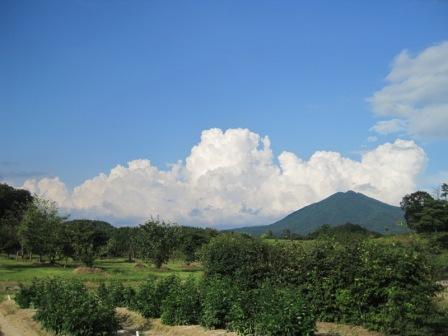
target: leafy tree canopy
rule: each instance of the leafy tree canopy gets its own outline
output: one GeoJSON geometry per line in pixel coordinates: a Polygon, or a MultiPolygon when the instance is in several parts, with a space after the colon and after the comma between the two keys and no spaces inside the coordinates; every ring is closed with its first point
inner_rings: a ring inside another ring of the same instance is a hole
{"type": "Polygon", "coordinates": [[[140,255],[144,260],[152,262],[158,269],[169,260],[176,246],[177,239],[178,237],[179,227],[156,219],[151,219],[139,227],[138,242],[138,250],[140,255]]]}
{"type": "Polygon", "coordinates": [[[28,190],[16,189],[6,184],[0,184],[0,251],[16,253],[20,248],[17,232],[18,226],[27,207],[32,201],[33,198],[28,190]]]}
{"type": "Polygon", "coordinates": [[[441,188],[440,198],[434,198],[428,193],[423,191],[419,191],[405,196],[400,204],[406,215],[404,215],[407,226],[417,232],[433,232],[448,231],[448,202],[447,198],[448,192],[448,185],[444,183],[441,188]]]}

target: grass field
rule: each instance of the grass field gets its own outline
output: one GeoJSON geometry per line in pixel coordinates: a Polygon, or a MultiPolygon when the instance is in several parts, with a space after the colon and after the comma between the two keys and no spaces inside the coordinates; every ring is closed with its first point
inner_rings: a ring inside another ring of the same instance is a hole
{"type": "MultiPolygon", "coordinates": [[[[0,296],[7,294],[19,283],[28,283],[34,278],[62,277],[68,279],[77,279],[89,283],[97,283],[103,281],[109,281],[118,280],[126,284],[132,285],[137,284],[150,277],[162,277],[175,274],[181,277],[193,276],[198,277],[202,275],[202,269],[200,264],[196,263],[187,266],[181,259],[172,261],[165,265],[161,269],[157,269],[153,266],[138,261],[131,263],[122,258],[96,260],[95,267],[100,269],[100,272],[92,273],[80,273],[75,271],[80,265],[76,263],[70,263],[65,267],[59,264],[55,265],[43,264],[38,263],[37,260],[33,261],[19,259],[19,260],[12,259],[5,256],[0,256],[0,296]]],[[[374,240],[388,244],[397,242],[404,243],[410,243],[416,239],[428,239],[425,237],[419,237],[414,234],[401,234],[403,235],[385,236],[374,240]]],[[[435,262],[442,270],[439,280],[448,279],[448,250],[445,250],[434,256],[435,262]]],[[[266,242],[273,244],[298,244],[302,246],[306,249],[310,248],[316,241],[310,240],[289,241],[272,239],[266,239],[266,242]]]]}
{"type": "Polygon", "coordinates": [[[151,265],[145,264],[137,261],[132,263],[128,262],[124,259],[100,259],[95,262],[95,267],[99,269],[99,272],[91,273],[77,272],[77,267],[81,266],[75,263],[71,263],[65,267],[61,265],[40,264],[34,261],[9,259],[4,256],[0,258],[0,295],[12,294],[19,283],[27,283],[36,278],[61,277],[67,279],[78,279],[84,282],[90,283],[94,283],[117,280],[130,285],[135,285],[151,277],[162,277],[175,274],[181,277],[186,277],[191,276],[198,277],[202,275],[202,269],[200,265],[195,263],[187,265],[182,261],[172,261],[165,265],[161,269],[157,269],[151,265]]]}

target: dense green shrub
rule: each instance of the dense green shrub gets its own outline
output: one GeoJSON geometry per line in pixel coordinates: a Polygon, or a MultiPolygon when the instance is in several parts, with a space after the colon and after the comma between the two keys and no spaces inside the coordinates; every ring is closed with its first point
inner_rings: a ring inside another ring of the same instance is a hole
{"type": "Polygon", "coordinates": [[[137,290],[133,306],[133,308],[139,312],[145,317],[150,317],[155,318],[160,317],[160,303],[156,296],[156,281],[154,278],[150,278],[140,285],[137,290]]]}
{"type": "Polygon", "coordinates": [[[21,284],[18,286],[20,287],[19,291],[15,296],[15,300],[21,308],[25,308],[36,307],[42,294],[42,290],[43,286],[42,282],[36,279],[33,279],[31,284],[28,286],[21,284]]]}
{"type": "Polygon", "coordinates": [[[82,283],[75,281],[65,281],[56,279],[52,279],[34,283],[33,291],[39,295],[30,295],[30,303],[37,308],[35,318],[41,323],[44,328],[53,332],[57,335],[71,335],[76,336],[99,335],[113,335],[116,331],[118,326],[113,307],[99,300],[96,296],[89,293],[82,283]]]}
{"type": "Polygon", "coordinates": [[[300,283],[293,283],[301,288],[302,295],[310,304],[318,319],[322,320],[339,322],[344,320],[343,316],[345,312],[344,308],[338,300],[340,300],[339,291],[349,288],[355,281],[356,271],[359,266],[359,245],[344,246],[332,241],[320,241],[311,249],[305,255],[303,269],[303,277],[300,283]]]}
{"type": "Polygon", "coordinates": [[[109,284],[103,283],[100,284],[97,291],[98,297],[104,302],[114,307],[132,307],[134,304],[135,296],[136,294],[134,289],[130,287],[125,287],[122,283],[115,281],[109,284]]]}
{"type": "Polygon", "coordinates": [[[137,291],[133,305],[133,308],[141,313],[144,317],[159,318],[161,315],[161,310],[162,304],[165,299],[168,295],[172,287],[179,286],[180,282],[179,278],[175,276],[168,276],[168,277],[157,280],[153,278],[148,279],[147,281],[141,284],[137,291]]]}
{"type": "Polygon", "coordinates": [[[241,291],[239,296],[232,307],[229,315],[231,320],[229,327],[242,335],[252,335],[275,336],[291,335],[310,336],[314,335],[316,319],[299,294],[298,290],[293,288],[280,288],[276,285],[269,283],[265,283],[260,288],[247,291],[241,291]]]}
{"type": "Polygon", "coordinates": [[[190,278],[185,281],[180,282],[178,285],[171,287],[167,297],[162,304],[162,310],[161,319],[164,324],[171,325],[185,325],[198,323],[200,319],[201,307],[201,300],[199,287],[194,278],[190,278]]]}
{"type": "Polygon", "coordinates": [[[240,289],[229,278],[221,277],[213,277],[204,281],[202,291],[202,304],[201,325],[202,325],[208,328],[226,328],[230,320],[229,313],[233,304],[238,297],[240,289]]]}
{"type": "Polygon", "coordinates": [[[264,278],[268,270],[269,252],[269,246],[263,241],[245,235],[229,233],[220,235],[214,238],[206,245],[202,248],[202,261],[206,277],[213,276],[223,276],[231,278],[233,281],[247,287],[256,287],[264,278]]]}
{"type": "Polygon", "coordinates": [[[441,233],[433,234],[428,234],[427,237],[428,240],[431,245],[439,249],[440,250],[444,250],[448,249],[448,232],[439,232],[441,233]]]}
{"type": "Polygon", "coordinates": [[[310,305],[312,310],[319,320],[366,325],[368,328],[392,334],[397,333],[401,335],[430,335],[426,325],[428,320],[436,313],[433,301],[438,289],[435,283],[436,272],[432,264],[430,255],[426,246],[416,242],[406,245],[395,243],[383,243],[372,241],[357,242],[350,245],[342,244],[330,239],[316,242],[308,249],[301,249],[291,245],[273,246],[270,278],[280,282],[280,286],[294,285],[300,289],[301,295],[310,305]]]}
{"type": "Polygon", "coordinates": [[[348,222],[346,224],[335,226],[331,226],[327,224],[321,226],[316,230],[305,237],[308,239],[324,239],[331,238],[337,241],[344,243],[350,243],[356,240],[362,240],[370,238],[376,238],[381,236],[381,234],[377,232],[369,230],[357,224],[353,224],[348,222]]]}
{"type": "Polygon", "coordinates": [[[373,329],[391,334],[410,335],[427,335],[432,333],[428,330],[427,321],[437,312],[433,300],[440,287],[435,282],[436,273],[432,265],[430,258],[423,247],[418,245],[406,246],[398,244],[384,245],[372,242],[367,242],[361,247],[359,257],[361,262],[356,271],[356,280],[351,287],[349,293],[351,298],[346,305],[351,307],[350,313],[346,318],[347,322],[361,323],[373,329]]]}

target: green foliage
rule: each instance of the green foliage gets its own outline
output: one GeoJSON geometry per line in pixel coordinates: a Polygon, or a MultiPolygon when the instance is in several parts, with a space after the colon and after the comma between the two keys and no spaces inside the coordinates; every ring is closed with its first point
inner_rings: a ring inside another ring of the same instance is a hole
{"type": "Polygon", "coordinates": [[[126,256],[129,262],[133,260],[135,256],[137,247],[137,240],[138,228],[128,227],[121,227],[116,229],[111,232],[111,236],[108,242],[107,247],[107,251],[109,256],[117,257],[118,256],[126,256]]]}
{"type": "Polygon", "coordinates": [[[401,335],[428,335],[428,321],[437,311],[432,301],[438,290],[435,280],[436,272],[431,262],[431,257],[425,246],[415,243],[409,246],[398,244],[382,244],[369,240],[347,246],[331,240],[324,240],[316,243],[310,250],[302,250],[292,246],[272,247],[280,250],[272,254],[274,265],[271,278],[281,282],[285,285],[294,285],[298,287],[302,296],[309,304],[316,317],[320,320],[364,325],[372,329],[392,334],[397,333],[401,335]]]}
{"type": "Polygon", "coordinates": [[[372,242],[366,242],[360,250],[361,266],[357,269],[356,280],[351,289],[352,299],[351,306],[353,311],[349,319],[354,322],[359,321],[371,328],[392,334],[397,333],[404,335],[425,335],[429,333],[425,325],[427,320],[437,311],[433,303],[433,299],[440,288],[435,283],[435,271],[430,260],[431,256],[419,245],[407,247],[398,244],[394,246],[386,245],[379,245],[372,242]]]}
{"type": "Polygon", "coordinates": [[[104,282],[99,285],[97,292],[98,297],[104,302],[111,306],[116,307],[132,307],[135,299],[136,293],[134,289],[130,287],[125,287],[122,283],[117,281],[114,281],[109,284],[104,283],[104,282]]]}
{"type": "Polygon", "coordinates": [[[171,325],[185,325],[198,323],[200,319],[201,309],[201,299],[199,287],[194,278],[188,278],[187,280],[179,283],[175,286],[171,286],[170,290],[162,305],[162,310],[161,319],[164,324],[171,325]]]}
{"type": "Polygon", "coordinates": [[[140,255],[144,260],[152,262],[158,269],[169,260],[176,246],[178,227],[166,223],[161,221],[152,219],[139,227],[138,240],[138,250],[140,255]]]}
{"type": "Polygon", "coordinates": [[[443,183],[440,189],[440,197],[446,200],[448,199],[448,185],[447,183],[443,183]]]}
{"type": "Polygon", "coordinates": [[[92,267],[96,258],[100,253],[102,249],[106,246],[113,228],[111,225],[105,222],[89,220],[73,220],[65,223],[64,227],[65,229],[65,236],[67,241],[73,252],[73,257],[83,263],[87,266],[92,267]]]}
{"type": "Polygon", "coordinates": [[[262,239],[274,239],[276,238],[272,231],[273,230],[268,230],[259,237],[262,239]]]}
{"type": "Polygon", "coordinates": [[[435,199],[426,192],[420,191],[407,195],[403,199],[401,203],[401,207],[405,212],[405,218],[407,226],[417,232],[435,232],[448,231],[448,201],[446,198],[444,188],[446,189],[446,183],[442,187],[442,191],[441,195],[445,198],[435,199]]]}
{"type": "Polygon", "coordinates": [[[21,308],[28,308],[37,306],[39,300],[43,293],[40,291],[44,288],[44,284],[40,281],[34,278],[29,287],[19,283],[19,291],[15,296],[15,300],[21,308]]]}
{"type": "Polygon", "coordinates": [[[19,224],[26,208],[32,201],[32,196],[27,190],[15,189],[9,185],[0,183],[0,251],[10,253],[16,253],[20,248],[19,238],[17,233],[19,224]]]}
{"type": "Polygon", "coordinates": [[[212,277],[203,282],[202,304],[201,325],[211,329],[220,328],[227,328],[230,321],[229,311],[237,298],[238,298],[240,289],[235,284],[235,283],[228,278],[224,277],[212,277]]]}
{"type": "Polygon", "coordinates": [[[307,235],[306,239],[323,239],[332,238],[340,242],[347,243],[351,243],[356,240],[379,237],[381,236],[381,234],[369,230],[359,225],[350,223],[345,224],[336,226],[324,225],[315,231],[307,235]]]}
{"type": "Polygon", "coordinates": [[[258,335],[273,336],[294,335],[313,336],[314,332],[316,320],[300,296],[298,290],[293,288],[282,288],[270,283],[265,283],[259,288],[242,292],[232,307],[230,315],[232,321],[229,326],[232,330],[236,330],[243,335],[258,335]]]}
{"type": "Polygon", "coordinates": [[[198,252],[202,246],[210,241],[210,239],[218,235],[218,231],[211,229],[205,229],[190,227],[178,227],[178,248],[185,258],[186,263],[188,264],[199,259],[198,252]]]}
{"type": "Polygon", "coordinates": [[[47,255],[52,263],[54,262],[61,249],[60,239],[62,223],[65,218],[58,214],[58,210],[54,203],[35,197],[32,203],[30,203],[24,213],[18,229],[18,235],[23,249],[31,253],[37,254],[41,257],[47,255]]]}
{"type": "Polygon", "coordinates": [[[133,308],[139,312],[145,317],[157,318],[160,317],[160,306],[163,299],[157,296],[157,290],[156,281],[154,278],[150,278],[140,285],[137,291],[135,299],[133,308]]]}
{"type": "Polygon", "coordinates": [[[172,287],[179,286],[180,282],[179,278],[175,276],[169,276],[169,277],[158,279],[151,278],[141,284],[137,291],[134,303],[133,308],[141,313],[144,317],[159,318],[161,315],[161,310],[162,304],[165,299],[168,295],[172,287]]]}
{"type": "Polygon", "coordinates": [[[264,277],[268,268],[269,246],[264,242],[246,235],[227,233],[214,238],[202,249],[202,261],[206,277],[211,276],[223,276],[228,277],[235,282],[248,287],[255,287],[264,277]]]}
{"type": "Polygon", "coordinates": [[[448,232],[444,232],[436,235],[431,235],[429,238],[430,241],[432,245],[442,250],[448,250],[448,232]]]}
{"type": "Polygon", "coordinates": [[[37,311],[35,317],[42,325],[46,329],[53,332],[57,335],[71,335],[76,336],[99,335],[110,335],[115,333],[118,327],[114,312],[114,308],[108,304],[100,300],[95,296],[88,292],[82,283],[75,281],[65,281],[56,279],[52,279],[34,283],[34,288],[28,291],[36,293],[29,296],[32,305],[36,307],[37,311]]]}

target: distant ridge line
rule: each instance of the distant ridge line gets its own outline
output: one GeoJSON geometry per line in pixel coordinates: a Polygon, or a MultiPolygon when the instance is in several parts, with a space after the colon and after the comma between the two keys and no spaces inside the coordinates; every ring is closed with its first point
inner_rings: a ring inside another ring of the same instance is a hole
{"type": "Polygon", "coordinates": [[[350,190],[346,192],[338,192],[318,202],[306,206],[293,212],[276,222],[268,225],[238,228],[226,231],[241,232],[257,236],[269,231],[276,235],[280,235],[282,231],[287,229],[292,233],[302,234],[307,234],[316,230],[323,225],[337,226],[348,223],[357,224],[369,230],[384,234],[406,232],[406,228],[400,225],[404,218],[401,208],[387,204],[376,199],[367,196],[361,193],[350,190]]]}

